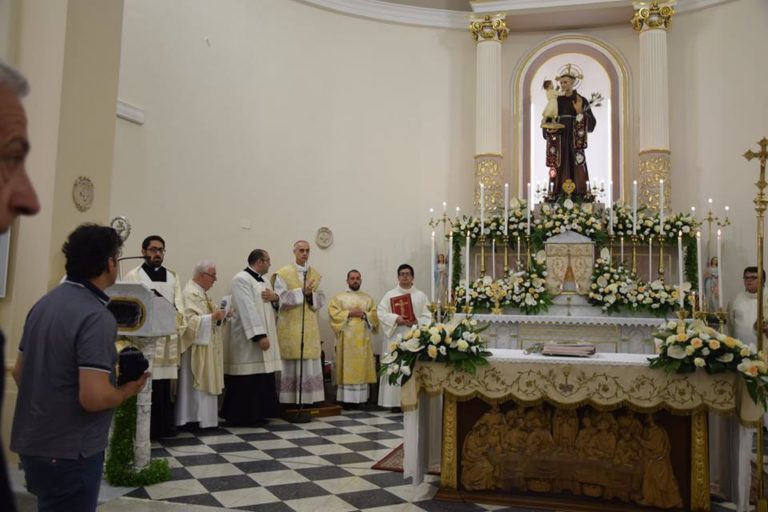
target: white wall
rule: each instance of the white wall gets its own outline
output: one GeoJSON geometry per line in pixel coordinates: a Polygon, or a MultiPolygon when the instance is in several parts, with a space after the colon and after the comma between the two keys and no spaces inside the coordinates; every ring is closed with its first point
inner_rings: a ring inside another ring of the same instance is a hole
{"type": "MultiPolygon", "coordinates": [[[[220,281],[211,292],[214,299],[225,293],[232,275],[245,266],[247,253],[257,246],[271,251],[273,270],[290,261],[292,243],[300,238],[314,239],[316,229],[326,225],[334,231],[335,244],[324,252],[313,244],[310,262],[324,274],[323,287],[329,296],[344,289],[346,271],[354,267],[363,271],[363,288],[377,299],[396,283],[396,265],[407,261],[415,267],[417,287],[428,289],[428,209],[445,200],[466,210],[471,200],[474,146],[474,44],[468,32],[402,26],[346,16],[290,0],[203,2],[176,7],[176,3],[136,0],[125,3],[120,98],[146,110],[146,125],[139,126],[118,120],[111,207],[113,215],[127,215],[134,229],[124,254],[137,253],[145,235],[159,233],[167,240],[167,264],[187,280],[195,262],[207,256],[217,261],[220,281]],[[241,221],[252,222],[252,230],[240,229],[241,221]]],[[[323,340],[333,340],[323,312],[323,340]]]]}

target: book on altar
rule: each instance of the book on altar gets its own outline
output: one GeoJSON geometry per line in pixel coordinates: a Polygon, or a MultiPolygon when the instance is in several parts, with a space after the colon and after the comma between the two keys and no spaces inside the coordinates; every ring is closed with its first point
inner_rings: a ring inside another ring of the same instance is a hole
{"type": "Polygon", "coordinates": [[[390,306],[393,313],[402,317],[406,320],[412,323],[416,323],[417,320],[414,311],[411,296],[410,294],[405,294],[390,298],[390,306]]]}

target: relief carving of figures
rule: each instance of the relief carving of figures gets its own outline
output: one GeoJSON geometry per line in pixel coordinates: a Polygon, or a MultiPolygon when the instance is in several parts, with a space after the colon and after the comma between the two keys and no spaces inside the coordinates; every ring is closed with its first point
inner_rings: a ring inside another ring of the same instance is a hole
{"type": "Polygon", "coordinates": [[[646,427],[641,441],[644,451],[644,470],[642,488],[642,497],[641,504],[663,508],[682,508],[683,504],[678,485],[672,469],[670,457],[671,451],[669,437],[666,431],[656,424],[653,414],[647,416],[646,427]]]}

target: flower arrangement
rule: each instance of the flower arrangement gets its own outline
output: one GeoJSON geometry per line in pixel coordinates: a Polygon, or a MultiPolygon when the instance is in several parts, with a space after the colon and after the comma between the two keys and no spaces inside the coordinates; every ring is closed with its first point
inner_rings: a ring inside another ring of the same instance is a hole
{"type": "Polygon", "coordinates": [[[390,384],[404,383],[411,377],[416,360],[442,362],[473,374],[477,367],[489,364],[487,358],[492,354],[486,350],[485,340],[479,335],[487,326],[480,326],[475,319],[465,318],[455,325],[451,324],[434,323],[428,326],[414,326],[407,332],[390,343],[389,352],[382,360],[381,375],[386,375],[390,384]]]}
{"type": "MultiPolygon", "coordinates": [[[[613,224],[613,232],[616,237],[632,237],[632,208],[626,205],[622,202],[616,202],[613,207],[613,215],[614,219],[613,224]]],[[[606,225],[610,225],[610,220],[606,221],[606,225]]]]}
{"type": "Polygon", "coordinates": [[[546,287],[546,256],[544,251],[538,251],[533,258],[529,269],[517,272],[511,272],[505,280],[509,291],[509,300],[507,304],[517,308],[525,314],[536,314],[546,311],[554,300],[546,287]]]}
{"type": "Polygon", "coordinates": [[[615,268],[611,267],[610,256],[605,248],[601,256],[596,261],[594,267],[588,300],[590,304],[601,307],[602,311],[609,313],[613,313],[625,308],[636,310],[641,303],[638,302],[638,293],[636,287],[636,282],[629,270],[622,266],[615,268]]]}
{"type": "Polygon", "coordinates": [[[562,204],[556,203],[551,205],[546,203],[542,204],[541,213],[534,221],[537,230],[543,239],[569,231],[573,231],[592,238],[602,229],[602,216],[594,215],[591,203],[578,204],[567,198],[562,204]]]}
{"type": "MultiPolygon", "coordinates": [[[[665,232],[664,236],[667,243],[676,243],[679,232],[682,233],[684,239],[691,237],[695,237],[695,233],[698,226],[699,225],[695,218],[689,213],[679,213],[664,218],[664,226],[665,232]]],[[[657,222],[657,232],[658,230],[658,220],[657,222]]]]}
{"type": "MultiPolygon", "coordinates": [[[[495,283],[491,276],[485,276],[470,283],[469,296],[469,302],[475,310],[489,310],[494,304],[495,294],[499,292],[494,286],[495,283]]],[[[462,282],[455,290],[455,294],[457,307],[467,306],[467,296],[465,283],[462,282]]]]}
{"type": "Polygon", "coordinates": [[[454,237],[455,240],[462,240],[466,243],[467,232],[470,232],[470,239],[472,243],[480,236],[480,221],[478,217],[464,215],[461,220],[455,219],[452,222],[454,237]]]}
{"type": "Polygon", "coordinates": [[[741,341],[718,332],[705,324],[702,320],[673,320],[666,323],[663,328],[654,333],[654,340],[658,353],[657,357],[649,358],[651,368],[659,368],[669,372],[684,373],[695,372],[697,368],[703,368],[709,375],[729,371],[737,371],[743,377],[750,396],[755,403],[765,409],[768,404],[768,368],[763,359],[752,347],[744,345],[741,341]]]}

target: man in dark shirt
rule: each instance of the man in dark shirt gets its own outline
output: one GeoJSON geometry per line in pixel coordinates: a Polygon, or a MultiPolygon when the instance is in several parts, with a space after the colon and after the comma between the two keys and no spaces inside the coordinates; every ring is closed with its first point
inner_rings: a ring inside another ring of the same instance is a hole
{"type": "MultiPolygon", "coordinates": [[[[34,188],[26,172],[25,161],[30,146],[27,135],[26,118],[20,99],[28,93],[27,81],[17,72],[0,61],[0,233],[6,233],[14,219],[19,215],[34,215],[39,211],[40,207],[34,188]]],[[[0,510],[12,512],[16,509],[8,481],[6,464],[2,446],[0,446],[0,510]]],[[[5,339],[0,331],[0,368],[5,368],[4,351],[5,339]]],[[[2,410],[2,402],[4,395],[4,379],[0,379],[0,410],[2,410]]]]}
{"type": "Polygon", "coordinates": [[[66,258],[66,280],[39,300],[31,309],[26,320],[13,375],[19,389],[11,437],[11,449],[20,454],[28,488],[38,499],[39,511],[92,511],[96,509],[109,428],[114,408],[141,391],[149,375],[145,373],[139,380],[115,388],[113,371],[117,360],[115,344],[117,329],[116,319],[106,307],[110,299],[104,292],[117,278],[117,261],[123,243],[114,228],[85,223],[71,233],[62,249],[66,258]]]}

